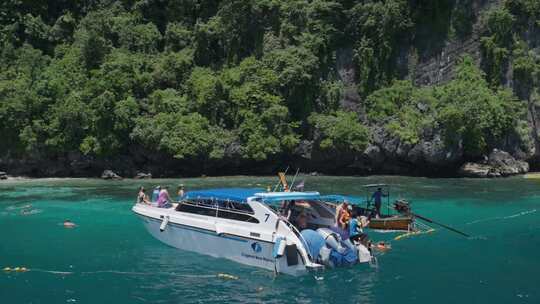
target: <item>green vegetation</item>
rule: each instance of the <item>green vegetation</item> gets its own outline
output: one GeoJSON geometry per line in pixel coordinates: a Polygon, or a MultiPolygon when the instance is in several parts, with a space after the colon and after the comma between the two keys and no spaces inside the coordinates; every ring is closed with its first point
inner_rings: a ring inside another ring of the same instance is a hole
{"type": "Polygon", "coordinates": [[[487,31],[482,41],[484,75],[468,57],[463,60],[453,81],[442,86],[418,88],[407,79],[399,60],[408,47],[423,55],[436,45],[440,36],[467,36],[472,30],[472,1],[440,1],[372,0],[360,1],[334,0],[229,0],[154,0],[36,1],[6,0],[0,3],[0,132],[4,135],[0,154],[21,157],[28,154],[51,158],[75,151],[101,158],[127,152],[129,146],[136,145],[180,159],[225,159],[234,150],[234,157],[258,161],[293,152],[302,139],[314,139],[320,149],[361,152],[371,140],[370,127],[377,123],[408,144],[418,143],[427,129],[440,130],[449,144],[462,141],[467,155],[482,154],[511,131],[523,114],[511,92],[500,88],[508,63],[513,62],[517,96],[527,99],[540,84],[540,60],[518,36],[525,30],[539,27],[540,6],[536,0],[506,0],[504,6],[487,13],[487,31]],[[336,69],[337,50],[352,48],[357,87],[361,102],[358,108],[366,110],[367,119],[361,119],[358,113],[345,110],[339,105],[345,89],[336,69]],[[426,29],[432,29],[432,39],[426,29]]]}
{"type": "Polygon", "coordinates": [[[505,136],[519,118],[521,113],[519,104],[510,92],[502,89],[495,91],[490,89],[480,70],[474,66],[471,58],[465,57],[457,68],[455,79],[447,84],[438,87],[426,88],[416,88],[406,81],[395,82],[392,86],[375,92],[368,98],[368,116],[373,122],[382,120],[387,122],[385,126],[389,131],[409,144],[417,143],[426,129],[441,128],[448,144],[455,144],[462,141],[465,153],[470,156],[477,156],[487,151],[488,147],[493,146],[505,136]]]}
{"type": "Polygon", "coordinates": [[[314,114],[308,119],[314,126],[316,131],[320,133],[321,140],[319,145],[323,149],[330,149],[334,148],[347,150],[348,149],[352,149],[353,151],[360,152],[365,148],[369,138],[368,130],[358,122],[357,114],[348,112],[338,111],[329,115],[321,114],[314,114]]]}
{"type": "MultiPolygon", "coordinates": [[[[492,86],[496,86],[500,85],[507,71],[509,64],[512,63],[518,68],[514,70],[514,77],[519,81],[525,78],[530,78],[540,73],[538,66],[531,65],[527,67],[526,65],[531,63],[531,58],[524,58],[530,55],[527,44],[523,42],[523,33],[540,30],[540,2],[533,0],[506,0],[503,6],[492,9],[486,16],[487,31],[486,36],[482,37],[483,66],[486,71],[488,80],[492,86]]],[[[538,85],[537,81],[534,85],[538,85]]]]}

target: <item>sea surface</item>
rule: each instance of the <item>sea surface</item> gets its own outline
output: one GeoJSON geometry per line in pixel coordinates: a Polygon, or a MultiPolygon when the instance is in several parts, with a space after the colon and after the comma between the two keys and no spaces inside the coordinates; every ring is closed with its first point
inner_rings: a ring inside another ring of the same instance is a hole
{"type": "Polygon", "coordinates": [[[102,181],[94,179],[9,180],[0,182],[0,267],[27,267],[27,272],[0,272],[0,303],[216,303],[501,303],[540,303],[540,181],[517,177],[505,179],[438,179],[376,176],[372,177],[342,177],[306,176],[298,179],[305,180],[306,189],[328,194],[339,193],[359,196],[364,195],[362,184],[382,182],[392,184],[391,196],[410,199],[415,212],[452,226],[474,236],[468,238],[437,227],[433,233],[394,240],[399,233],[368,232],[372,239],[391,241],[392,250],[378,257],[378,267],[362,265],[353,268],[329,270],[321,274],[298,277],[283,275],[275,276],[272,272],[179,250],[166,246],[150,236],[131,210],[138,186],[168,185],[174,188],[181,182],[189,189],[233,186],[266,188],[277,181],[272,177],[232,177],[187,179],[102,181]],[[73,229],[65,229],[62,224],[67,218],[79,225],[73,229]],[[219,273],[232,275],[238,279],[223,279],[219,273]]]}

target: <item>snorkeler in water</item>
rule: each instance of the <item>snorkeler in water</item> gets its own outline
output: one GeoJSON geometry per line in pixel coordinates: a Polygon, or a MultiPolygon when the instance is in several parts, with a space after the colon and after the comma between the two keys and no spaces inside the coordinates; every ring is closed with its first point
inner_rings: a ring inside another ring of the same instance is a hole
{"type": "Polygon", "coordinates": [[[63,224],[64,227],[67,228],[75,228],[77,225],[70,220],[68,219],[66,219],[63,224]]]}
{"type": "Polygon", "coordinates": [[[29,205],[20,211],[20,215],[25,216],[36,214],[38,214],[42,212],[42,210],[40,209],[33,209],[32,205],[29,205]]]}
{"type": "Polygon", "coordinates": [[[391,245],[388,243],[383,242],[385,241],[381,241],[377,243],[372,245],[372,247],[380,251],[386,251],[391,249],[391,245]]]}
{"type": "Polygon", "coordinates": [[[19,214],[24,216],[32,214],[31,212],[32,210],[31,205],[30,207],[22,209],[20,212],[21,213],[19,214]]]}

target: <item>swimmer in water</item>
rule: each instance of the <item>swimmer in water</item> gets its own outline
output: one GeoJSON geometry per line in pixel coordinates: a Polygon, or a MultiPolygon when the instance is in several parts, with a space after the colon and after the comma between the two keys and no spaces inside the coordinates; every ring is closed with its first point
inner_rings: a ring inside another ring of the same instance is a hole
{"type": "Polygon", "coordinates": [[[67,228],[75,228],[77,225],[70,220],[68,219],[66,219],[63,224],[64,227],[67,228]]]}
{"type": "Polygon", "coordinates": [[[32,208],[32,205],[30,204],[25,204],[27,205],[19,206],[9,206],[5,209],[7,210],[11,210],[24,209],[32,208]]]}
{"type": "Polygon", "coordinates": [[[382,241],[381,241],[379,242],[375,245],[375,248],[380,251],[385,251],[391,249],[391,248],[390,244],[388,244],[382,241]]]}
{"type": "Polygon", "coordinates": [[[39,209],[32,209],[32,206],[30,205],[28,205],[28,207],[23,209],[20,211],[20,215],[25,216],[35,214],[41,213],[43,211],[39,209]]]}

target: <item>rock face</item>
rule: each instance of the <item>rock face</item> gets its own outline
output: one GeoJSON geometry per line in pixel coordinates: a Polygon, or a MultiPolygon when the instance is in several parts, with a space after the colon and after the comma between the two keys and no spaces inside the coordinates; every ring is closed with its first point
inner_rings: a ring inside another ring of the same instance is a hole
{"type": "Polygon", "coordinates": [[[459,174],[463,176],[472,177],[500,177],[526,173],[529,171],[529,167],[528,163],[516,159],[508,153],[500,150],[494,149],[483,163],[478,163],[466,162],[459,170],[459,174]]]}
{"type": "Polygon", "coordinates": [[[461,166],[458,173],[462,176],[467,177],[477,177],[481,178],[488,177],[492,168],[488,165],[484,164],[480,164],[471,162],[467,162],[461,166]]]}
{"type": "Polygon", "coordinates": [[[7,173],[2,171],[0,171],[0,180],[4,180],[8,178],[7,175],[7,173]]]}
{"type": "Polygon", "coordinates": [[[101,176],[102,179],[111,180],[115,180],[122,179],[122,177],[121,177],[117,174],[111,170],[104,170],[101,176]]]}
{"type": "Polygon", "coordinates": [[[354,55],[354,51],[352,47],[348,47],[346,48],[338,49],[336,53],[336,67],[339,76],[344,86],[343,95],[340,101],[340,105],[342,109],[359,113],[361,117],[365,117],[364,109],[360,105],[361,98],[358,92],[356,80],[356,70],[353,61],[354,55]]]}
{"type": "Polygon", "coordinates": [[[508,153],[500,150],[494,149],[488,157],[488,164],[494,168],[502,176],[506,176],[527,173],[529,170],[529,164],[523,161],[517,160],[508,153]]]}
{"type": "Polygon", "coordinates": [[[150,179],[152,178],[152,174],[150,173],[146,173],[140,172],[136,174],[134,178],[137,179],[150,179]]]}

